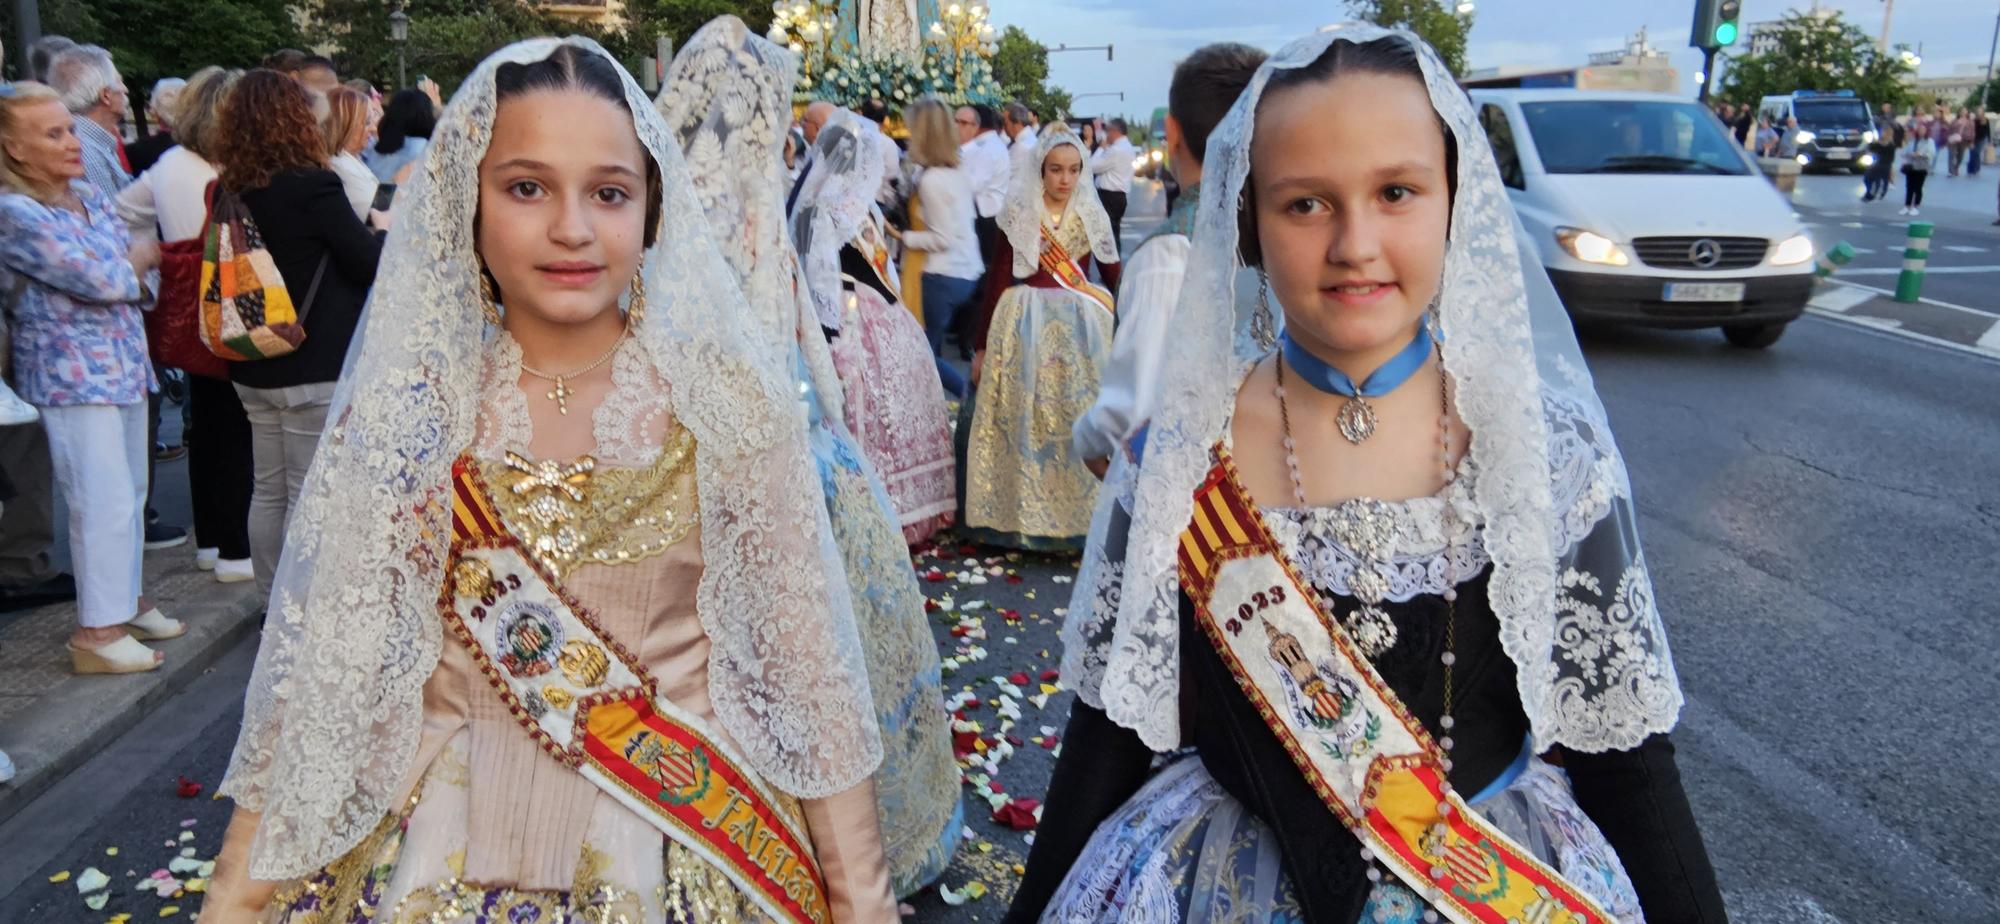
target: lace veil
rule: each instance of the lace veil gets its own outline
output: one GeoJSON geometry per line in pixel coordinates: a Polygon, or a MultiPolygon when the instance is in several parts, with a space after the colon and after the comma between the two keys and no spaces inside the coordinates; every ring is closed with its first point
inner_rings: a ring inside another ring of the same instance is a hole
{"type": "Polygon", "coordinates": [[[1589,752],[1626,748],[1673,725],[1683,701],[1638,541],[1627,473],[1560,302],[1524,239],[1471,104],[1431,49],[1410,34],[1347,23],[1290,43],[1264,64],[1209,141],[1191,256],[1158,404],[1140,464],[1115,466],[1100,501],[1064,635],[1064,676],[1076,679],[1082,697],[1160,751],[1180,746],[1177,539],[1191,517],[1193,491],[1211,464],[1210,448],[1225,435],[1239,383],[1266,351],[1231,309],[1239,267],[1237,208],[1247,178],[1257,103],[1273,72],[1315,62],[1335,41],[1366,42],[1393,35],[1417,47],[1433,106],[1458,142],[1458,184],[1439,306],[1444,363],[1454,382],[1459,414],[1473,433],[1469,453],[1471,511],[1494,565],[1488,590],[1504,649],[1518,669],[1518,690],[1539,751],[1558,743],[1589,752]]]}
{"type": "Polygon", "coordinates": [[[791,232],[819,322],[828,329],[840,330],[844,297],[841,277],[840,250],[860,233],[865,223],[883,221],[875,200],[886,169],[877,138],[878,127],[847,109],[838,109],[824,124],[812,149],[812,167],[797,198],[791,220],[791,232]]]}
{"type": "MultiPolygon", "coordinates": [[[[436,600],[450,535],[449,467],[474,438],[487,329],[481,313],[474,235],[478,166],[491,136],[498,66],[542,60],[564,43],[604,56],[593,41],[542,39],[513,44],[489,57],[468,77],[444,113],[399,214],[287,537],[235,753],[222,791],[262,817],[251,850],[251,875],[273,880],[300,876],[341,856],[379,823],[410,777],[420,734],[422,691],[439,658],[442,635],[436,600]]],[[[650,307],[635,339],[671,388],[672,412],[698,439],[697,478],[705,567],[697,592],[697,611],[710,642],[709,690],[718,720],[756,771],[787,793],[812,798],[846,790],[869,776],[882,754],[851,609],[804,441],[803,417],[789,385],[748,341],[744,295],[712,243],[679,148],[629,75],[624,90],[640,138],[662,173],[664,199],[657,243],[641,264],[650,307]]]]}
{"type": "Polygon", "coordinates": [[[790,122],[792,90],[798,67],[797,55],[750,32],[739,18],[724,15],[703,26],[675,56],[656,106],[687,161],[693,187],[722,253],[743,283],[756,339],[778,363],[777,372],[788,379],[795,374],[791,357],[800,352],[829,420],[843,420],[841,384],[789,240],[783,205],[787,183],[781,151],[790,122]]]}
{"type": "Polygon", "coordinates": [[[1013,273],[1015,278],[1025,278],[1038,272],[1044,211],[1041,167],[1055,147],[1066,145],[1075,148],[1083,159],[1085,168],[1066,206],[1064,221],[1080,217],[1089,240],[1092,254],[1100,264],[1117,263],[1120,258],[1116,233],[1099,198],[1088,168],[1090,154],[1066,124],[1058,122],[1045,126],[1038,138],[1030,170],[1014,170],[998,223],[1013,251],[1013,273]]]}

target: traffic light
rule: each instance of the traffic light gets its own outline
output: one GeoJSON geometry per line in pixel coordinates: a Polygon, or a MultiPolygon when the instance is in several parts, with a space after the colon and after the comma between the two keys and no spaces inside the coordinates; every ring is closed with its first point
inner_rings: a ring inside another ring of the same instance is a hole
{"type": "Polygon", "coordinates": [[[1696,0],[1693,26],[1690,42],[1690,46],[1710,50],[1718,50],[1734,44],[1740,35],[1741,0],[1696,0]]]}

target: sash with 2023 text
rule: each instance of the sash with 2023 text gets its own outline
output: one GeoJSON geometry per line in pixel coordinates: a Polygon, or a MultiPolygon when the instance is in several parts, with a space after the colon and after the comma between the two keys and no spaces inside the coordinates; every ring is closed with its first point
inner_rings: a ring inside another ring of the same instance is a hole
{"type": "Polygon", "coordinates": [[[1311,590],[1285,557],[1241,487],[1227,452],[1217,447],[1217,462],[1196,493],[1193,517],[1179,544],[1180,583],[1195,605],[1197,623],[1222,656],[1235,680],[1325,805],[1403,882],[1451,921],[1468,924],[1615,924],[1593,901],[1470,809],[1455,791],[1446,792],[1440,748],[1353,645],[1339,624],[1324,617],[1311,590]]]}
{"type": "Polygon", "coordinates": [[[831,915],[824,882],[801,819],[723,741],[706,731],[704,720],[656,694],[656,684],[633,654],[606,634],[510,534],[488,498],[486,486],[469,459],[461,458],[453,468],[453,538],[450,565],[439,599],[444,618],[523,728],[551,757],[573,769],[668,836],[722,871],[768,915],[783,922],[829,924],[831,915]]]}

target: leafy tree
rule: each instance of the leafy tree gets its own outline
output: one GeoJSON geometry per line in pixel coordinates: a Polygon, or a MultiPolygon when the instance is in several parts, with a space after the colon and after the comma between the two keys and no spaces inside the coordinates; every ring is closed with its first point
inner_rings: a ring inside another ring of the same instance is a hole
{"type": "Polygon", "coordinates": [[[1898,53],[1883,54],[1866,32],[1836,13],[1809,14],[1792,9],[1773,28],[1774,44],[1768,53],[1730,56],[1718,96],[1725,102],[1757,104],[1763,96],[1785,94],[1800,90],[1829,90],[1852,89],[1873,107],[1885,103],[1901,107],[1910,101],[1910,89],[1907,82],[1914,72],[1898,53]]]}
{"type": "MultiPolygon", "coordinates": [[[[636,60],[622,34],[549,14],[523,0],[410,0],[404,8],[410,20],[406,51],[408,80],[413,86],[421,75],[436,80],[447,94],[486,56],[512,42],[536,36],[581,34],[597,40],[629,64],[636,60]]],[[[310,19],[305,36],[314,44],[332,46],[343,77],[363,77],[385,89],[396,88],[397,48],[390,35],[389,15],[396,5],[390,0],[312,0],[306,10],[310,19]]]]}
{"type": "Polygon", "coordinates": [[[1994,80],[1974,89],[1964,100],[1960,105],[1969,109],[1984,106],[1988,112],[2000,111],[2000,80],[1994,80]]]}
{"type": "MultiPolygon", "coordinates": [[[[134,111],[142,117],[152,84],[162,77],[184,77],[205,66],[252,67],[274,49],[301,44],[299,30],[284,0],[123,0],[117,3],[85,3],[80,0],[42,0],[40,7],[43,32],[107,48],[132,94],[134,111]]],[[[6,4],[6,32],[13,36],[12,4],[6,4]]]]}
{"type": "Polygon", "coordinates": [[[1455,12],[1455,4],[1447,5],[1446,0],[1348,0],[1348,6],[1358,17],[1386,28],[1405,29],[1416,34],[1431,45],[1454,76],[1464,75],[1466,69],[1467,37],[1472,24],[1472,15],[1455,12]]]}
{"type": "Polygon", "coordinates": [[[752,34],[762,35],[769,29],[773,16],[771,3],[754,0],[626,0],[622,11],[626,21],[625,36],[635,57],[650,56],[655,52],[657,37],[665,36],[674,40],[676,50],[685,44],[701,26],[719,16],[734,15],[745,22],[752,34]]]}
{"type": "Polygon", "coordinates": [[[1046,122],[1061,118],[1071,107],[1071,95],[1065,90],[1048,84],[1048,50],[1017,26],[1008,25],[997,43],[997,51],[992,60],[993,73],[1001,88],[1001,95],[1009,102],[1020,101],[1046,122]]]}

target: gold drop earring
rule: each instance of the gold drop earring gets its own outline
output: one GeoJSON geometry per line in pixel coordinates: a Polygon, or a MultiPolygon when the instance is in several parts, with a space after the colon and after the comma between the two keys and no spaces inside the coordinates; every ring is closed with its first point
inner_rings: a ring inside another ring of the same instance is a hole
{"type": "Polygon", "coordinates": [[[635,272],[630,287],[630,294],[626,310],[627,330],[634,330],[643,322],[646,305],[642,265],[639,271],[635,272]]]}

